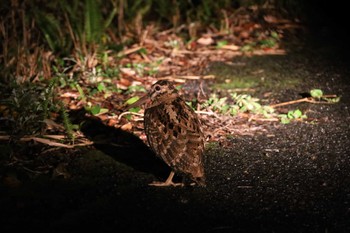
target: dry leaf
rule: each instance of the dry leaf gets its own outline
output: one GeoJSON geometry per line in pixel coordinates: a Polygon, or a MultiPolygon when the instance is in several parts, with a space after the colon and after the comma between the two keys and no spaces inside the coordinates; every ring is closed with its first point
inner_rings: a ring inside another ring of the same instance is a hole
{"type": "Polygon", "coordinates": [[[120,68],[120,71],[124,74],[129,75],[127,76],[132,76],[136,75],[136,71],[130,68],[120,68]]]}
{"type": "Polygon", "coordinates": [[[220,47],[220,48],[229,50],[236,51],[240,49],[240,47],[236,45],[232,44],[230,45],[224,45],[220,47]]]}
{"type": "Polygon", "coordinates": [[[131,123],[129,122],[121,126],[121,129],[125,131],[130,131],[132,128],[133,127],[131,123]]]}
{"type": "Polygon", "coordinates": [[[116,119],[112,118],[110,120],[109,118],[108,125],[109,126],[113,127],[118,124],[118,121],[116,119]]]}
{"type": "Polygon", "coordinates": [[[202,37],[198,39],[197,42],[198,44],[205,45],[210,45],[214,43],[214,40],[210,37],[202,37]]]}

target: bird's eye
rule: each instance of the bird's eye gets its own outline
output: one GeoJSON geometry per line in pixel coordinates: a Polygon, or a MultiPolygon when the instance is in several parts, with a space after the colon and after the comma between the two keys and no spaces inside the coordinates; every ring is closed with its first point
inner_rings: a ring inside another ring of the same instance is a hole
{"type": "Polygon", "coordinates": [[[155,90],[158,91],[162,90],[161,89],[161,88],[158,84],[156,87],[155,85],[155,90]]]}

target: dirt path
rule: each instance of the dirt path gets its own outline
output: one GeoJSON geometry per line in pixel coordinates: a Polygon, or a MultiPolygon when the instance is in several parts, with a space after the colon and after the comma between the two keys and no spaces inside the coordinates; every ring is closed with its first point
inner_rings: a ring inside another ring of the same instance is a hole
{"type": "MultiPolygon", "coordinates": [[[[114,144],[100,144],[95,151],[84,150],[71,151],[59,150],[42,156],[37,160],[44,165],[56,165],[53,174],[27,176],[19,174],[12,176],[11,169],[1,167],[3,174],[0,188],[1,224],[2,232],[9,232],[18,229],[25,229],[34,232],[74,232],[88,230],[103,232],[178,232],[187,230],[194,232],[350,232],[350,147],[349,143],[350,127],[350,87],[348,83],[350,76],[347,64],[332,55],[327,58],[315,50],[305,54],[293,53],[280,57],[237,58],[233,62],[244,62],[246,71],[265,70],[265,78],[272,78],[271,82],[282,84],[288,78],[294,77],[297,81],[283,86],[265,85],[261,94],[271,91],[270,100],[286,101],[301,97],[299,93],[306,92],[313,88],[319,88],[326,92],[341,95],[341,102],[334,105],[319,105],[304,103],[295,106],[306,112],[310,121],[293,123],[285,125],[278,123],[266,124],[262,132],[250,135],[233,135],[224,142],[224,148],[219,145],[209,146],[206,155],[207,187],[161,188],[149,187],[147,184],[154,180],[165,177],[167,171],[138,139],[115,130],[102,127],[92,123],[86,127],[86,133],[97,139],[101,134],[108,138],[114,138],[114,144]],[[126,142],[127,146],[119,146],[126,142]]],[[[0,145],[5,150],[8,145],[0,145]]]]}

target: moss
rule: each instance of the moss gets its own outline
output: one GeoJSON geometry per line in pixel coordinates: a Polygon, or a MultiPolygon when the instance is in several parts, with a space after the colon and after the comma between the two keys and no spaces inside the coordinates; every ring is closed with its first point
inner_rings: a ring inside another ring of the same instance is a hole
{"type": "Polygon", "coordinates": [[[302,83],[304,78],[308,76],[308,73],[298,72],[302,70],[305,72],[305,67],[299,65],[294,67],[290,63],[288,55],[282,56],[273,56],[240,57],[235,58],[235,60],[230,63],[217,62],[212,64],[208,73],[217,77],[216,82],[213,87],[217,89],[239,91],[234,89],[245,89],[240,91],[246,92],[253,91],[248,89],[254,89],[254,91],[264,92],[269,91],[278,91],[282,89],[288,89],[293,88],[302,83]]]}

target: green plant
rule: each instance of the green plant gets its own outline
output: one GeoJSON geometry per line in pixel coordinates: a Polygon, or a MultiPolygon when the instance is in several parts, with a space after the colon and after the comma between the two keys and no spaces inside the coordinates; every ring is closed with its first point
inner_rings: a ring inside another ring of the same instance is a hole
{"type": "MultiPolygon", "coordinates": [[[[8,112],[6,118],[9,134],[20,136],[18,135],[35,134],[40,132],[43,127],[43,116],[47,114],[43,114],[43,106],[41,101],[44,96],[39,94],[42,90],[37,89],[31,86],[17,86],[17,85],[13,87],[10,95],[6,98],[1,101],[1,105],[7,106],[8,112]]],[[[47,103],[43,105],[48,105],[47,103]]]]}
{"type": "Polygon", "coordinates": [[[243,52],[249,52],[253,51],[256,46],[256,43],[255,42],[252,42],[248,43],[242,46],[240,50],[243,52]]]}
{"type": "Polygon", "coordinates": [[[291,110],[286,114],[279,114],[280,120],[282,124],[289,124],[291,121],[298,120],[306,119],[308,117],[304,114],[303,114],[301,110],[297,109],[295,110],[291,110]]]}
{"type": "MultiPolygon", "coordinates": [[[[80,40],[86,39],[86,42],[91,43],[98,43],[101,41],[103,32],[105,26],[102,22],[102,14],[98,1],[94,0],[86,0],[85,3],[84,31],[82,35],[80,36],[80,40]],[[84,36],[85,38],[81,37],[84,36]]],[[[115,13],[115,10],[111,12],[115,13]]]]}
{"type": "Polygon", "coordinates": [[[75,126],[70,122],[66,108],[61,101],[55,98],[55,86],[56,88],[58,78],[53,78],[48,84],[38,83],[34,84],[30,83],[25,83],[21,85],[15,84],[11,86],[12,90],[5,98],[0,101],[0,105],[7,107],[7,114],[2,117],[4,117],[7,131],[11,136],[20,137],[26,135],[35,135],[42,134],[47,130],[45,121],[48,119],[52,119],[53,113],[60,114],[67,134],[68,138],[73,139],[73,135],[72,131],[75,126]]]}
{"type": "Polygon", "coordinates": [[[249,112],[257,114],[261,114],[265,117],[270,117],[274,110],[274,109],[268,106],[263,106],[259,103],[259,99],[246,94],[242,94],[232,93],[231,97],[233,104],[229,104],[227,97],[218,98],[216,94],[211,95],[209,99],[205,103],[200,106],[205,109],[209,109],[216,112],[224,114],[237,115],[238,113],[249,112]]]}
{"type": "Polygon", "coordinates": [[[340,97],[339,96],[331,95],[324,95],[322,90],[320,89],[313,89],[309,91],[311,92],[310,93],[311,97],[315,99],[316,100],[320,101],[322,100],[327,102],[328,103],[338,103],[340,101],[340,97]]]}
{"type": "Polygon", "coordinates": [[[32,9],[29,16],[34,18],[46,41],[52,51],[61,51],[68,53],[72,46],[74,46],[75,50],[79,51],[86,55],[85,51],[92,46],[101,43],[104,36],[105,30],[109,27],[117,13],[116,8],[111,8],[108,14],[104,14],[100,5],[100,1],[96,0],[74,1],[69,1],[63,0],[61,1],[53,1],[43,7],[34,2],[30,3],[32,9]]]}
{"type": "Polygon", "coordinates": [[[212,94],[208,100],[200,106],[202,107],[200,108],[208,109],[212,110],[212,111],[225,114],[226,112],[227,114],[231,106],[227,103],[227,97],[225,97],[219,98],[216,94],[212,94]]]}
{"type": "Polygon", "coordinates": [[[57,82],[57,78],[52,78],[49,83],[47,87],[45,88],[44,93],[43,104],[42,102],[43,108],[43,119],[49,119],[50,106],[51,105],[54,97],[54,87],[55,87],[57,82]]]}
{"type": "Polygon", "coordinates": [[[228,44],[228,41],[224,40],[223,41],[219,41],[217,42],[217,46],[215,47],[220,48],[228,44]]]}
{"type": "Polygon", "coordinates": [[[85,110],[93,115],[98,115],[106,113],[109,111],[107,108],[102,108],[101,105],[98,104],[92,105],[89,101],[84,107],[85,110]]]}
{"type": "Polygon", "coordinates": [[[262,48],[272,48],[272,47],[276,46],[279,40],[279,36],[277,32],[273,31],[271,31],[266,38],[262,39],[263,40],[258,41],[258,45],[262,48]]]}
{"type": "Polygon", "coordinates": [[[231,96],[232,98],[235,102],[238,107],[240,112],[250,112],[258,114],[262,114],[266,117],[269,117],[274,111],[274,109],[272,107],[268,106],[264,106],[259,103],[260,100],[257,98],[255,98],[250,95],[246,94],[242,94],[232,93],[231,96]]]}
{"type": "Polygon", "coordinates": [[[70,140],[74,141],[74,132],[73,130],[74,126],[69,118],[68,112],[67,111],[62,101],[59,101],[60,111],[63,123],[67,136],[70,140]]]}
{"type": "Polygon", "coordinates": [[[321,98],[323,95],[323,91],[320,89],[314,89],[310,90],[310,92],[311,97],[312,97],[316,99],[321,99],[321,98]]]}
{"type": "Polygon", "coordinates": [[[86,102],[87,100],[86,96],[83,89],[82,88],[78,83],[75,83],[74,86],[77,90],[79,92],[80,98],[83,102],[86,102]]]}
{"type": "MultiPolygon", "coordinates": [[[[140,99],[138,96],[134,96],[130,98],[126,101],[125,100],[125,105],[127,106],[132,104],[136,102],[140,99]]],[[[134,108],[130,108],[129,107],[128,112],[134,113],[137,113],[142,109],[139,107],[132,107],[134,108]]],[[[131,119],[131,115],[129,114],[128,113],[125,117],[129,120],[131,119]]]]}

